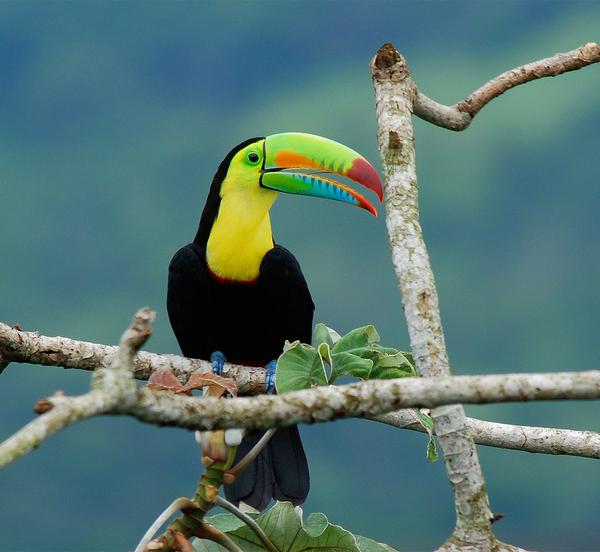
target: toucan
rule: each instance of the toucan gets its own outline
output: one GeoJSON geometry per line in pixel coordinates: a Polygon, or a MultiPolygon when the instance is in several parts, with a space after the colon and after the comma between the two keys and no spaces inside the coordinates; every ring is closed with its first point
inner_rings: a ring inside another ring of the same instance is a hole
{"type": "MultiPolygon", "coordinates": [[[[376,216],[377,212],[370,202],[342,181],[347,179],[376,192],[381,202],[383,193],[377,172],[364,157],[344,145],[316,135],[289,132],[248,139],[232,149],[221,163],[213,179],[194,241],[177,251],[169,266],[167,305],[170,322],[183,354],[187,357],[210,360],[215,373],[220,373],[225,361],[250,366],[266,366],[266,392],[273,392],[276,362],[286,340],[310,343],[314,305],[300,266],[292,253],[274,241],[269,212],[280,192],[328,198],[361,207],[376,216]]],[[[225,497],[235,504],[243,502],[259,510],[264,509],[272,499],[289,501],[296,505],[304,502],[309,490],[309,471],[297,425],[278,429],[254,462],[230,485],[225,486],[225,497]]],[[[237,450],[237,459],[242,458],[256,443],[263,433],[255,432],[245,436],[237,450]]]]}

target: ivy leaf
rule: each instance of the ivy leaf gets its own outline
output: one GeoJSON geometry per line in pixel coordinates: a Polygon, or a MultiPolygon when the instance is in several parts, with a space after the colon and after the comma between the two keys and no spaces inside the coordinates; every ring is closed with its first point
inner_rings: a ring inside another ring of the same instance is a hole
{"type": "Polygon", "coordinates": [[[304,389],[320,385],[327,385],[327,376],[322,358],[315,348],[309,345],[296,341],[292,343],[287,343],[277,362],[276,381],[276,387],[278,394],[282,394],[297,390],[304,389]]]}
{"type": "Polygon", "coordinates": [[[414,412],[419,422],[426,431],[429,437],[426,455],[427,460],[434,462],[438,460],[439,456],[437,452],[436,446],[433,434],[433,420],[429,414],[429,409],[413,409],[414,412]]]}
{"type": "MultiPolygon", "coordinates": [[[[301,509],[288,502],[277,502],[272,508],[256,517],[255,521],[264,531],[277,550],[284,552],[305,552],[317,550],[321,552],[396,552],[391,548],[364,537],[355,536],[341,527],[330,523],[323,513],[313,513],[303,522],[301,509]]],[[[207,518],[207,521],[226,533],[245,552],[264,552],[264,546],[251,529],[233,521],[230,529],[222,516],[234,517],[230,514],[221,514],[207,518]]],[[[222,552],[221,548],[210,541],[196,539],[193,544],[195,552],[222,552]]]]}

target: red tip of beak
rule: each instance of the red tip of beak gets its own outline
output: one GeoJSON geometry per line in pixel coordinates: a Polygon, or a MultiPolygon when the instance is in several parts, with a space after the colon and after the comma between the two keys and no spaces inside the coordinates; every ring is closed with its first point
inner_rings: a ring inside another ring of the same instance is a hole
{"type": "Polygon", "coordinates": [[[354,161],[350,169],[345,175],[354,181],[368,188],[376,193],[380,200],[380,203],[383,199],[383,191],[379,177],[373,166],[370,163],[363,159],[359,158],[354,161]]]}

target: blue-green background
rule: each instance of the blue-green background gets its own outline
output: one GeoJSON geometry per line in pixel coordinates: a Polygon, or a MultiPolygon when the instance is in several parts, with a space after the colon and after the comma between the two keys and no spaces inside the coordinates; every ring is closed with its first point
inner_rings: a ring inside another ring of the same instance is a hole
{"type": "MultiPolygon", "coordinates": [[[[368,62],[381,43],[391,41],[404,53],[423,92],[451,104],[504,69],[600,39],[600,3],[520,2],[443,3],[425,2],[18,3],[0,2],[0,320],[45,333],[115,344],[135,309],[148,304],[160,314],[149,350],[178,353],[165,313],[166,268],[173,252],[192,239],[212,175],[227,150],[247,137],[291,130],[322,134],[359,150],[379,166],[368,62]]],[[[600,65],[515,89],[486,107],[466,132],[457,134],[415,121],[423,223],[437,279],[452,365],[456,374],[598,369],[600,251],[600,65]]],[[[199,471],[199,453],[190,432],[147,426],[126,418],[103,418],[81,423],[52,438],[33,453],[0,473],[0,550],[122,550],[132,548],[154,518],[173,498],[193,492],[199,471]]],[[[404,550],[430,550],[450,534],[455,514],[443,464],[425,462],[425,437],[361,421],[345,421],[303,428],[314,483],[305,511],[325,511],[332,521],[404,550]]],[[[317,304],[316,319],[342,331],[374,322],[388,345],[408,346],[383,220],[339,203],[282,196],[272,211],[275,236],[299,258],[317,304]]],[[[503,541],[543,550],[600,550],[599,467],[594,461],[479,448],[494,511],[507,516],[494,527],[503,541]]],[[[87,389],[89,373],[11,364],[0,378],[0,438],[5,438],[31,418],[33,402],[59,388],[75,394],[87,389]]],[[[470,414],[499,421],[600,430],[597,401],[468,407],[470,414]]]]}

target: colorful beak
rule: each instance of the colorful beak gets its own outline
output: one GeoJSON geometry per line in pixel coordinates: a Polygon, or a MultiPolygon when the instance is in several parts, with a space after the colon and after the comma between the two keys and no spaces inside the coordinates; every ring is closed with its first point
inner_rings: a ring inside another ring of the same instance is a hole
{"type": "Polygon", "coordinates": [[[375,192],[381,201],[384,197],[379,177],[371,164],[362,156],[348,147],[331,140],[315,135],[300,133],[282,133],[269,136],[265,139],[264,164],[261,177],[261,186],[282,192],[326,198],[353,204],[365,209],[377,216],[377,210],[368,200],[348,186],[333,179],[335,175],[344,177],[375,192]]]}

